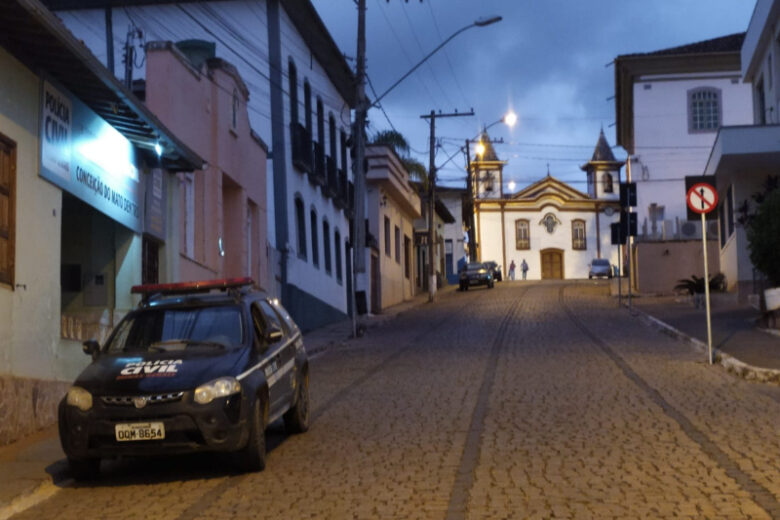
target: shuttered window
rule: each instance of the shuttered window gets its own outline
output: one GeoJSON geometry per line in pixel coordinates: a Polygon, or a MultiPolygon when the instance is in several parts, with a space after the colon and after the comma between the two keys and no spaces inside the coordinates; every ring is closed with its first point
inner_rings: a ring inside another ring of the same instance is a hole
{"type": "Polygon", "coordinates": [[[15,192],[16,170],[16,144],[11,140],[0,134],[0,282],[13,286],[14,278],[15,239],[14,235],[15,229],[15,192]]]}
{"type": "Polygon", "coordinates": [[[575,250],[587,250],[586,241],[585,220],[572,220],[572,248],[575,250]]]}

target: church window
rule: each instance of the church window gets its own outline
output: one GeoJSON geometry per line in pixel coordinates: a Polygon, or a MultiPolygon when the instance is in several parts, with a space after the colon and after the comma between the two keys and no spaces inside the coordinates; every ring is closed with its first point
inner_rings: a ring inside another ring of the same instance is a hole
{"type": "Polygon", "coordinates": [[[613,193],[613,179],[611,173],[604,173],[602,177],[603,187],[603,193],[613,193]]]}
{"type": "Polygon", "coordinates": [[[526,250],[530,249],[530,227],[528,219],[519,219],[515,221],[516,233],[516,250],[526,250]]]}
{"type": "Polygon", "coordinates": [[[721,99],[720,90],[712,87],[703,87],[699,88],[688,90],[688,105],[689,133],[715,131],[721,125],[721,99]]]}
{"type": "Polygon", "coordinates": [[[572,248],[575,250],[587,250],[586,243],[585,221],[583,220],[577,219],[572,221],[572,248]]]}

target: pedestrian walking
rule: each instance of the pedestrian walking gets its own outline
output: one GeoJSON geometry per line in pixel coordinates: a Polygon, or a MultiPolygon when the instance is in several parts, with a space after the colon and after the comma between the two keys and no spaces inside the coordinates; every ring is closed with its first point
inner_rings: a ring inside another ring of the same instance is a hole
{"type": "Polygon", "coordinates": [[[527,263],[525,259],[523,259],[521,263],[522,279],[526,281],[527,273],[527,272],[529,268],[527,263]]]}
{"type": "Polygon", "coordinates": [[[516,265],[514,261],[515,260],[512,260],[509,267],[509,279],[514,281],[515,277],[515,273],[516,265]]]}

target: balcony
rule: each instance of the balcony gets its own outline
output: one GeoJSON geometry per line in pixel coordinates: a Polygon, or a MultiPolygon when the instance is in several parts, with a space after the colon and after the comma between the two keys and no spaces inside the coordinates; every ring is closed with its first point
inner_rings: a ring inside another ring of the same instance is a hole
{"type": "Polygon", "coordinates": [[[311,134],[304,126],[296,122],[291,124],[292,144],[292,162],[294,167],[302,173],[312,173],[312,145],[311,134]]]}
{"type": "Polygon", "coordinates": [[[320,142],[313,142],[313,147],[314,161],[312,175],[310,180],[316,185],[324,186],[326,182],[326,170],[324,148],[320,142]]]}
{"type": "Polygon", "coordinates": [[[339,209],[345,209],[347,206],[348,192],[349,188],[346,170],[342,168],[338,170],[338,180],[339,178],[337,193],[334,199],[334,205],[339,209]]]}
{"type": "Polygon", "coordinates": [[[339,181],[336,160],[330,156],[326,156],[326,164],[327,180],[324,191],[325,195],[329,197],[335,198],[338,194],[339,181]]]}

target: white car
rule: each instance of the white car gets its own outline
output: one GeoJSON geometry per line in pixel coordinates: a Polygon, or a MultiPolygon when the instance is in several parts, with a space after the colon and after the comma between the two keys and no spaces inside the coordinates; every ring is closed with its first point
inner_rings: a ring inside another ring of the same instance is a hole
{"type": "Polygon", "coordinates": [[[608,278],[612,278],[613,274],[611,265],[608,259],[594,259],[591,263],[589,267],[589,279],[603,276],[608,278]]]}

